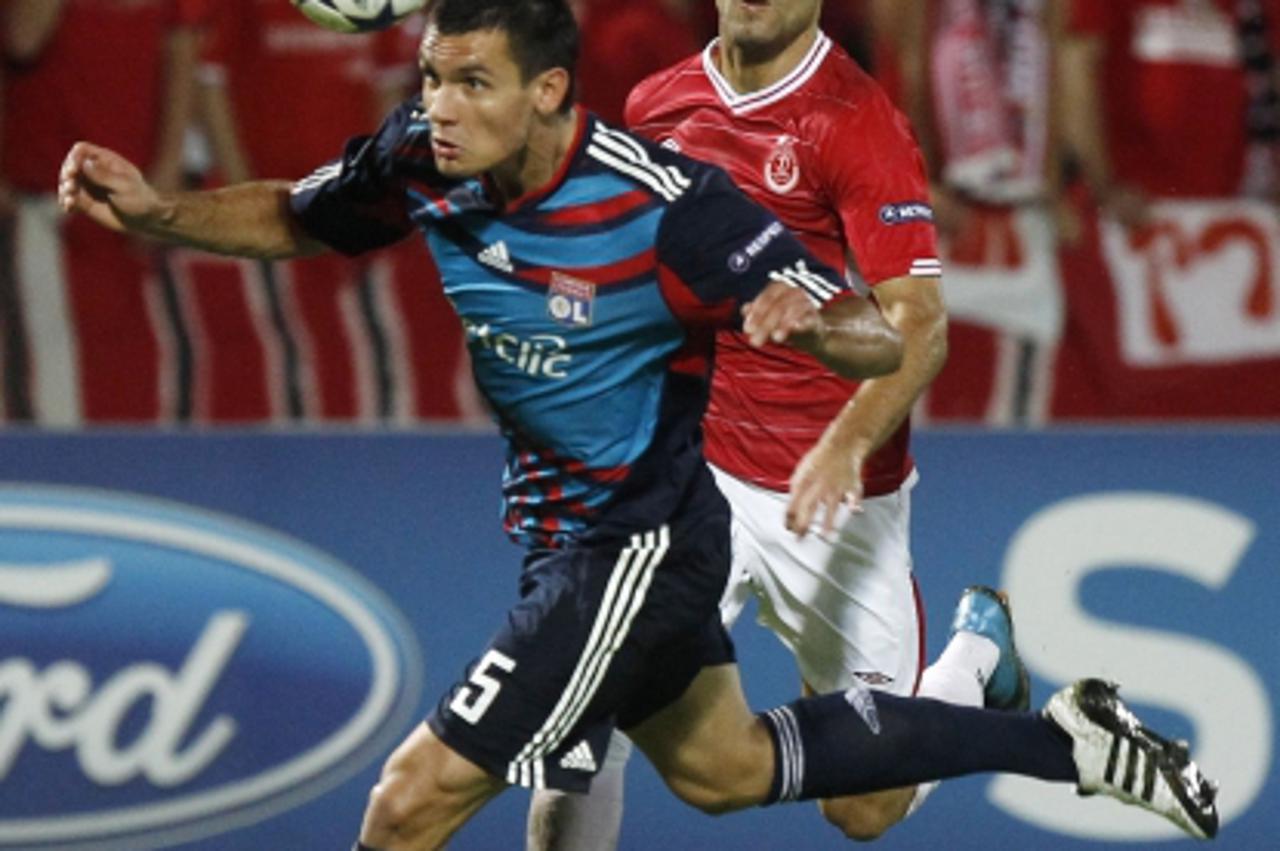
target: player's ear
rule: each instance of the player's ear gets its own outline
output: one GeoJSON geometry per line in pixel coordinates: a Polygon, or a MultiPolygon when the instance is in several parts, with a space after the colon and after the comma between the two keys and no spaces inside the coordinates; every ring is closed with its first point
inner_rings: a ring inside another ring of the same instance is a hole
{"type": "Polygon", "coordinates": [[[544,117],[549,117],[559,111],[564,100],[569,96],[570,87],[570,76],[568,70],[557,67],[548,69],[538,74],[533,81],[534,107],[539,114],[544,117]]]}

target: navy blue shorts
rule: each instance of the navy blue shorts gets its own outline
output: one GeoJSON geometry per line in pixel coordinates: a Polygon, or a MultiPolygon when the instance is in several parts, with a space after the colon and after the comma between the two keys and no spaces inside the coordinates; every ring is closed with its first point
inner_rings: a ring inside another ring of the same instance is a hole
{"type": "Polygon", "coordinates": [[[427,718],[431,729],[452,749],[511,784],[585,792],[603,759],[611,729],[632,727],[679,698],[703,667],[734,662],[733,646],[721,623],[718,606],[730,567],[728,513],[716,507],[693,522],[675,518],[658,529],[632,535],[629,540],[580,544],[563,550],[532,551],[521,578],[521,599],[508,613],[506,624],[427,718]]]}

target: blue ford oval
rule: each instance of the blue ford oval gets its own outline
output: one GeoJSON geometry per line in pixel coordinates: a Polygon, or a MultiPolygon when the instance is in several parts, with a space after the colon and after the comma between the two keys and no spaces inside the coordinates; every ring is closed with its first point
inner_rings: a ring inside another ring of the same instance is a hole
{"type": "Polygon", "coordinates": [[[411,721],[421,693],[421,660],[416,641],[401,614],[374,586],[330,556],[275,531],[180,504],[103,491],[10,485],[0,487],[0,786],[22,793],[0,795],[0,848],[190,837],[269,816],[320,794],[385,754],[411,721]]]}

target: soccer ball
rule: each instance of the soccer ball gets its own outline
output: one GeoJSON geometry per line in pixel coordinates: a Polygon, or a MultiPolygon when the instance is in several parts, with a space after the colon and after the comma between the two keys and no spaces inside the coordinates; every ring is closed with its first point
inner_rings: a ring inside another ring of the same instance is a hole
{"type": "Polygon", "coordinates": [[[304,15],[315,23],[327,29],[345,33],[369,32],[388,28],[406,16],[423,8],[428,0],[291,0],[292,4],[304,15]]]}

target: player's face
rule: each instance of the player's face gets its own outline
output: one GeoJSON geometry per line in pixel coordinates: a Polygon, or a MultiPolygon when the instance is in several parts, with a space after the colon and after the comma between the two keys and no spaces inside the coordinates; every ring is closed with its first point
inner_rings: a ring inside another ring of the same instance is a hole
{"type": "Polygon", "coordinates": [[[716,0],[719,17],[719,29],[721,38],[734,43],[739,47],[767,52],[775,52],[787,46],[814,24],[820,12],[822,0],[716,0]]]}
{"type": "Polygon", "coordinates": [[[420,52],[420,64],[423,71],[423,103],[432,126],[432,142],[435,165],[444,176],[458,178],[474,176],[517,158],[527,146],[535,111],[533,84],[526,84],[510,52],[507,34],[499,30],[483,30],[444,36],[431,25],[424,36],[420,52]]]}

